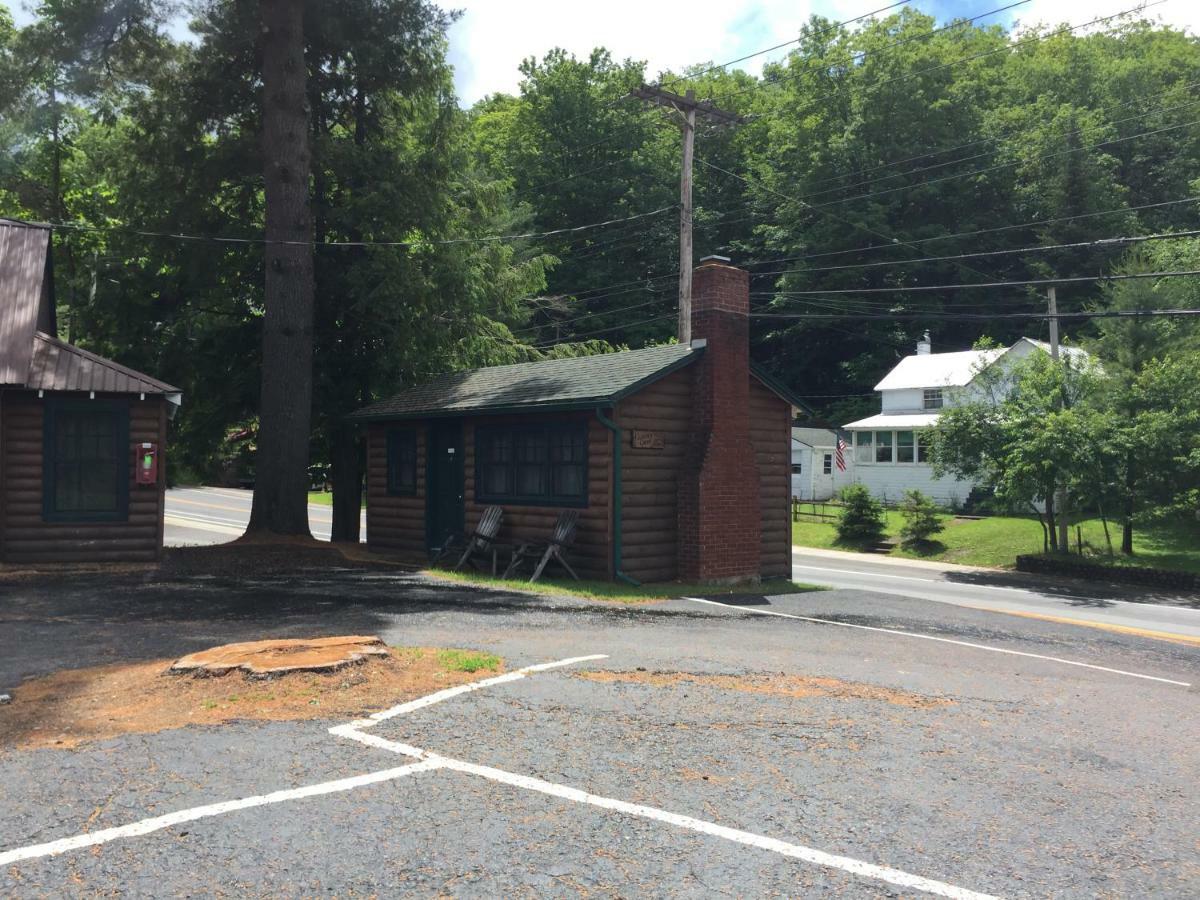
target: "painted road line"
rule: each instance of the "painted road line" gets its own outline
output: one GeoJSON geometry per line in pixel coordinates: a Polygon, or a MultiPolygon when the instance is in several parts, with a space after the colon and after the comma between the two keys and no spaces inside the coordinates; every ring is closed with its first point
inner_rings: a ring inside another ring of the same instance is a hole
{"type": "Polygon", "coordinates": [[[1056,657],[974,643],[908,631],[843,622],[835,620],[753,608],[693,597],[680,597],[679,599],[722,607],[748,613],[787,618],[797,620],[932,641],[992,652],[1041,660],[1189,688],[1191,683],[1056,657]]]}
{"type": "Polygon", "coordinates": [[[212,532],[236,537],[244,534],[244,528],[216,524],[204,521],[176,516],[168,514],[164,516],[164,524],[177,527],[212,532]]]}
{"type": "Polygon", "coordinates": [[[144,835],[184,823],[246,809],[351,790],[365,786],[398,779],[420,772],[436,770],[441,765],[431,759],[403,766],[332,781],[245,798],[186,809],[124,825],[44,843],[0,852],[0,867],[30,859],[55,855],[124,838],[144,835]]]}
{"type": "MultiPolygon", "coordinates": [[[[387,739],[362,731],[387,718],[437,703],[463,692],[451,689],[376,714],[371,717],[331,728],[329,733],[376,748],[435,764],[440,768],[477,776],[492,781],[578,803],[663,823],[767,851],[822,867],[836,869],[853,875],[956,900],[997,900],[992,896],[903,871],[734,828],[653,807],[589,793],[580,789],[448,757],[407,744],[387,739]]],[[[499,676],[470,685],[474,689],[520,679],[530,673],[606,657],[601,655],[580,657],[525,668],[508,674],[518,677],[499,676]]]]}
{"type": "Polygon", "coordinates": [[[1154,630],[1137,627],[1064,616],[1059,616],[1020,610],[1011,610],[991,607],[969,606],[962,607],[987,612],[992,612],[1057,623],[1082,626],[1133,636],[1200,647],[1200,636],[1195,636],[1154,630]]]}
{"type": "MultiPolygon", "coordinates": [[[[897,575],[831,567],[810,566],[793,563],[793,568],[819,572],[833,573],[837,575],[907,581],[925,584],[936,584],[953,588],[961,585],[943,578],[897,575]]],[[[965,585],[976,589],[1005,591],[1023,594],[1047,600],[1047,596],[1031,589],[1003,585],[969,584],[965,585]]],[[[1056,593],[1051,597],[1093,601],[1101,599],[1078,594],[1056,593]]],[[[1112,600],[1104,600],[1104,602],[1121,603],[1130,601],[1112,600]]]]}

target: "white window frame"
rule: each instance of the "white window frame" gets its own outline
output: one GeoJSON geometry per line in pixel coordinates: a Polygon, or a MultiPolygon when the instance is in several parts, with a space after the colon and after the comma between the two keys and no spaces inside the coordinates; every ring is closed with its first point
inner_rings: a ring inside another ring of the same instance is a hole
{"type": "Polygon", "coordinates": [[[901,429],[894,432],[894,445],[895,463],[898,465],[915,465],[917,460],[917,431],[914,429],[901,429]],[[899,439],[900,433],[907,433],[912,435],[912,442],[909,446],[912,451],[912,460],[905,461],[900,459],[900,449],[901,445],[899,439]]]}
{"type": "Polygon", "coordinates": [[[916,464],[928,464],[928,446],[926,441],[923,436],[925,429],[914,429],[914,458],[916,464]]]}
{"type": "Polygon", "coordinates": [[[856,464],[865,464],[870,465],[874,464],[874,451],[873,432],[869,431],[855,431],[854,436],[855,454],[854,458],[856,464]],[[865,445],[862,441],[864,434],[868,439],[865,445]],[[863,449],[867,451],[865,458],[862,453],[863,449]]]}
{"type": "Polygon", "coordinates": [[[827,452],[823,454],[822,471],[822,475],[833,475],[833,452],[827,452]]]}
{"type": "Polygon", "coordinates": [[[896,458],[895,432],[891,430],[876,430],[874,433],[874,441],[875,447],[874,460],[876,465],[886,465],[895,464],[896,458]],[[888,435],[888,440],[887,445],[889,452],[889,458],[885,460],[879,460],[879,451],[883,448],[883,443],[877,439],[882,435],[888,435]]]}
{"type": "Polygon", "coordinates": [[[942,388],[927,388],[923,390],[923,408],[927,410],[944,408],[944,394],[942,388]]]}

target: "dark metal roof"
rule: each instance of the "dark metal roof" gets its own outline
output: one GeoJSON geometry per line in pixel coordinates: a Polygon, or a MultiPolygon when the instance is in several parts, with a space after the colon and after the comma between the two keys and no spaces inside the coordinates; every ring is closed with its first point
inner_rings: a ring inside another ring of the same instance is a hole
{"type": "Polygon", "coordinates": [[[180,394],[179,389],[139,372],[59,340],[42,329],[54,330],[53,295],[46,278],[50,246],[48,229],[0,218],[0,386],[15,386],[33,390],[138,394],[180,394]]]}
{"type": "Polygon", "coordinates": [[[121,393],[176,394],[181,392],[177,388],[38,331],[33,340],[33,352],[25,387],[32,390],[121,393]]]}
{"type": "Polygon", "coordinates": [[[349,418],[357,420],[422,418],[470,413],[500,413],[584,409],[609,405],[697,359],[704,347],[674,344],[640,350],[492,367],[447,374],[353,413],[349,418]]]}
{"type": "Polygon", "coordinates": [[[49,230],[27,226],[0,219],[0,385],[22,385],[25,381],[33,352],[32,337],[37,326],[49,243],[49,230]]]}

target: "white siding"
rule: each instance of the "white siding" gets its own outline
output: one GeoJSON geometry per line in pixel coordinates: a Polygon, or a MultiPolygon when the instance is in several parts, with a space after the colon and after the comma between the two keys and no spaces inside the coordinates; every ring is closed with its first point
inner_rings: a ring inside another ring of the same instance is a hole
{"type": "Polygon", "coordinates": [[[905,389],[885,390],[880,392],[882,403],[881,409],[883,413],[904,411],[906,412],[921,411],[923,407],[923,389],[918,388],[914,389],[905,389]]]}
{"type": "Polygon", "coordinates": [[[966,500],[975,484],[971,481],[961,481],[952,477],[935,478],[931,465],[924,463],[908,464],[860,464],[855,466],[855,480],[865,485],[876,498],[886,503],[895,504],[901,502],[905,491],[915,489],[929,496],[939,505],[948,507],[961,506],[966,500]]]}

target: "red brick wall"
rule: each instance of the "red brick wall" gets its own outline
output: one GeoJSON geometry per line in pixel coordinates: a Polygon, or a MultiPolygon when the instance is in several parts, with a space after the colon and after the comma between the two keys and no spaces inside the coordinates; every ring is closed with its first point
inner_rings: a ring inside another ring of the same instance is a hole
{"type": "Polygon", "coordinates": [[[696,269],[693,284],[692,337],[708,341],[703,358],[692,367],[694,412],[693,427],[684,471],[695,472],[694,477],[681,479],[678,510],[680,578],[719,581],[759,578],[762,570],[762,512],[757,458],[750,437],[749,308],[749,273],[726,265],[708,263],[696,269]]]}

